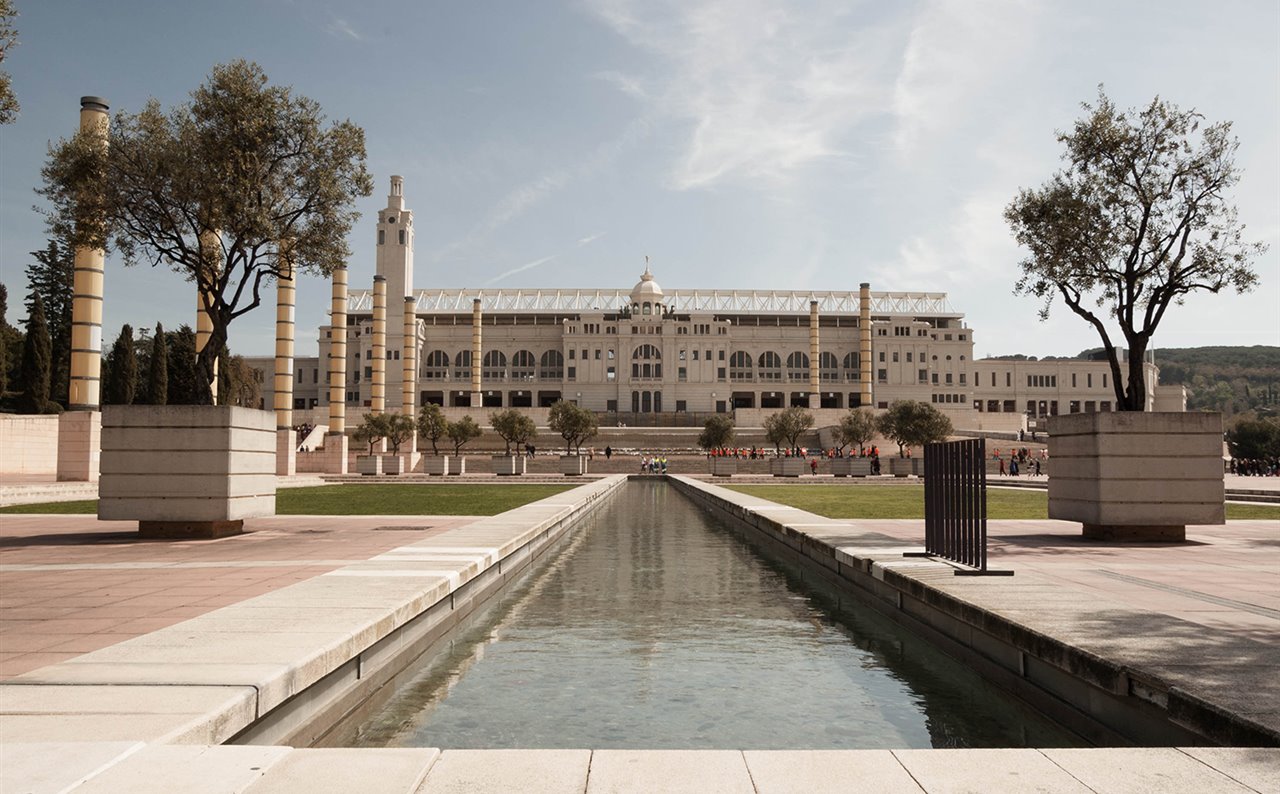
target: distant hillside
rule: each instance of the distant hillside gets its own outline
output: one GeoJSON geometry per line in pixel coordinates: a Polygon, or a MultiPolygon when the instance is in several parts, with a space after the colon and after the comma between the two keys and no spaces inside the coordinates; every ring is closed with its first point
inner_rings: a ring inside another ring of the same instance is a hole
{"type": "Polygon", "coordinates": [[[1193,410],[1218,410],[1228,415],[1249,411],[1276,412],[1280,407],[1280,346],[1216,346],[1189,348],[1158,348],[1154,356],[1156,365],[1160,368],[1160,382],[1166,384],[1184,384],[1189,390],[1188,407],[1193,410]]]}

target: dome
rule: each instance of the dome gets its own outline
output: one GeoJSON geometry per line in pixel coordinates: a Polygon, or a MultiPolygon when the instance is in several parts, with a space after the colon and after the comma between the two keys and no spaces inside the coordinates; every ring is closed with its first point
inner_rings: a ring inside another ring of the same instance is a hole
{"type": "Polygon", "coordinates": [[[663,290],[654,279],[646,263],[646,268],[639,281],[631,292],[631,304],[656,303],[661,303],[663,299],[663,290]]]}

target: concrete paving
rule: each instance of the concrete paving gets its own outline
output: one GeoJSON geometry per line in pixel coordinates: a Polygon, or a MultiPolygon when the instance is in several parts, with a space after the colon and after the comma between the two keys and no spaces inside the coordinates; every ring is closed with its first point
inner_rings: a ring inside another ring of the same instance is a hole
{"type": "MultiPolygon", "coordinates": [[[[1228,748],[1068,750],[755,751],[537,750],[330,750],[219,746],[249,722],[511,554],[544,526],[608,484],[593,478],[583,488],[500,517],[281,517],[251,521],[248,534],[213,541],[139,542],[126,525],[75,516],[3,516],[0,527],[0,791],[416,791],[986,791],[1280,791],[1280,751],[1228,748]]],[[[1057,522],[993,522],[992,566],[1016,568],[1013,579],[956,578],[940,563],[901,559],[901,552],[919,545],[920,522],[838,522],[743,497],[768,515],[850,554],[872,555],[882,568],[941,589],[984,613],[999,614],[1135,671],[1142,670],[1221,708],[1266,725],[1279,725],[1280,527],[1274,521],[1188,529],[1192,543],[1176,546],[1097,546],[1080,541],[1078,527],[1057,522]]]]}

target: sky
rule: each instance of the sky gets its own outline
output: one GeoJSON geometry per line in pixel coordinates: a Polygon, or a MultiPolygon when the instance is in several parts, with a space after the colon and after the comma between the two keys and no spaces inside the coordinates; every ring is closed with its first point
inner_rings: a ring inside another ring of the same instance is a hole
{"type": "MultiPolygon", "coordinates": [[[[1170,2],[989,0],[570,0],[564,1],[222,0],[216,3],[174,3],[157,0],[16,0],[19,43],[3,61],[23,109],[17,122],[0,128],[0,280],[10,287],[9,322],[20,323],[29,253],[47,244],[35,189],[49,143],[75,132],[81,95],[103,96],[114,110],[138,111],[151,96],[167,107],[186,101],[215,64],[243,57],[261,64],[269,78],[319,102],[330,119],[350,119],[364,128],[374,188],[350,237],[352,287],[368,287],[373,276],[376,211],[385,204],[391,174],[403,175],[406,205],[415,212],[415,286],[481,289],[547,287],[631,288],[648,258],[663,288],[853,290],[868,280],[873,290],[944,292],[974,330],[975,355],[1071,355],[1101,344],[1091,328],[1059,303],[1043,323],[1035,299],[1012,294],[1021,255],[1001,214],[1020,188],[1038,187],[1062,164],[1055,132],[1068,129],[1102,84],[1119,107],[1143,106],[1157,95],[1215,121],[1232,120],[1243,177],[1233,193],[1247,236],[1271,247],[1255,264],[1261,283],[1250,294],[1197,294],[1168,312],[1153,341],[1156,347],[1280,344],[1280,5],[1270,0],[1170,2]]],[[[175,272],[108,259],[103,334],[108,346],[122,325],[194,324],[194,287],[175,272]]],[[[298,355],[312,355],[329,306],[327,280],[303,276],[298,287],[298,355]]],[[[230,326],[232,352],[267,356],[273,351],[274,309],[265,305],[230,326]]]]}

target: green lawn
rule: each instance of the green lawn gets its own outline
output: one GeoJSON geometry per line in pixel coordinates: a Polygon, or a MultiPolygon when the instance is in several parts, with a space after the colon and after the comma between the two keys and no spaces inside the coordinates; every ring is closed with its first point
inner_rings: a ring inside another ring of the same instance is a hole
{"type": "MultiPolygon", "coordinates": [[[[354,484],[282,489],[277,491],[276,506],[277,514],[286,515],[308,514],[317,515],[492,515],[569,490],[572,485],[406,484],[354,484]]],[[[95,514],[97,507],[97,500],[78,501],[2,507],[0,513],[34,513],[95,514]]]]}
{"type": "MultiPolygon", "coordinates": [[[[734,490],[832,518],[899,519],[920,519],[924,518],[923,485],[859,485],[785,485],[729,486],[734,490]]],[[[993,488],[988,490],[988,517],[992,519],[1047,519],[1047,492],[1042,490],[993,488]]],[[[1227,504],[1226,515],[1229,520],[1280,519],[1280,506],[1259,504],[1227,504]]]]}

